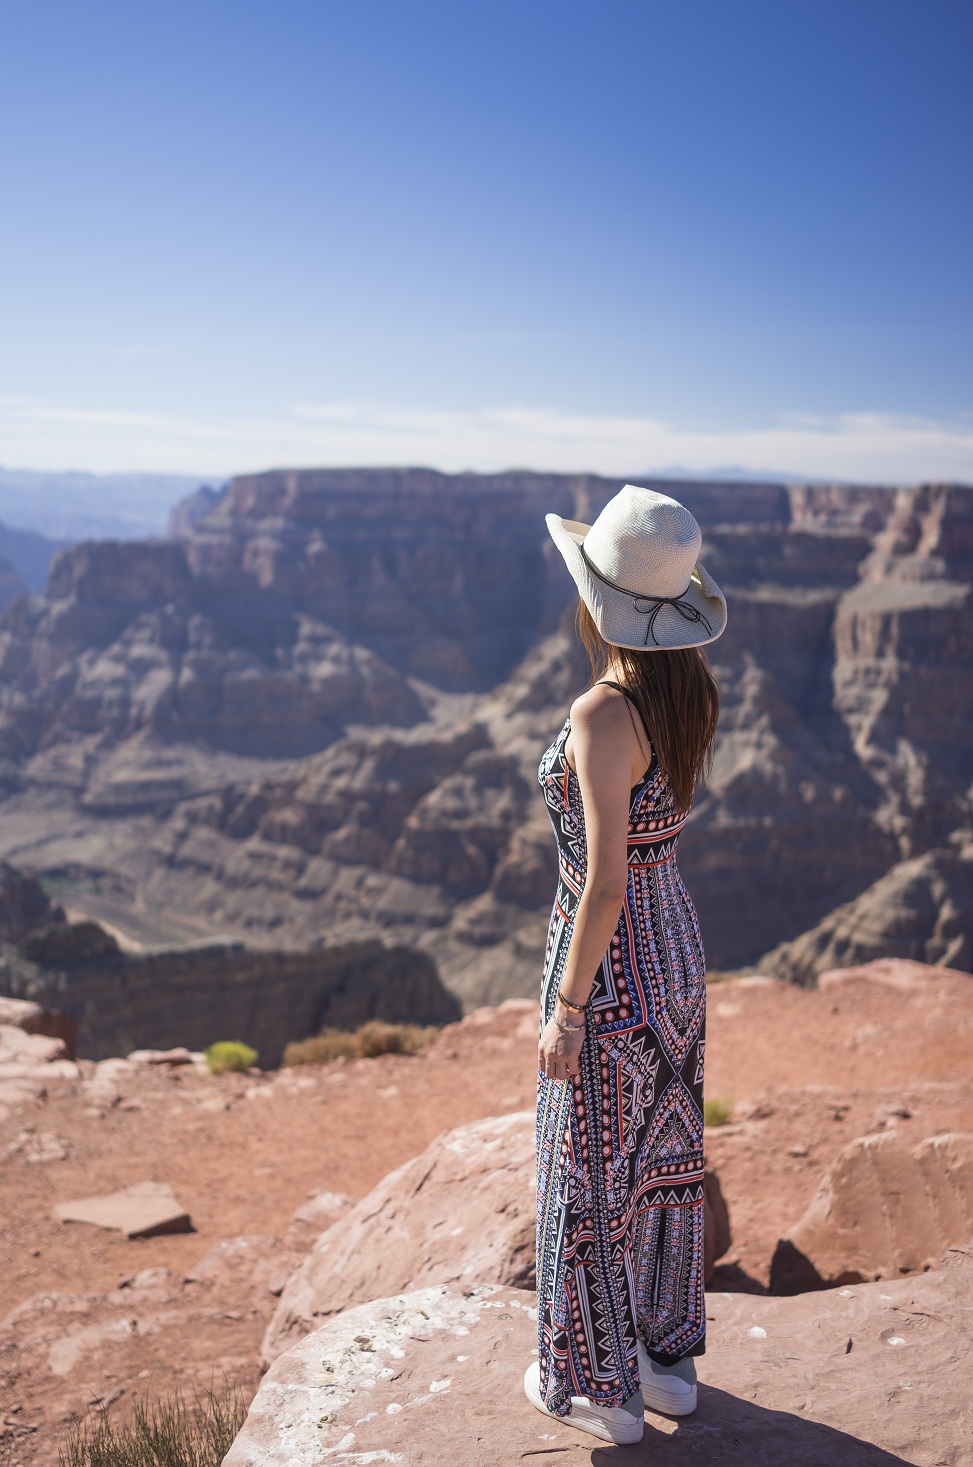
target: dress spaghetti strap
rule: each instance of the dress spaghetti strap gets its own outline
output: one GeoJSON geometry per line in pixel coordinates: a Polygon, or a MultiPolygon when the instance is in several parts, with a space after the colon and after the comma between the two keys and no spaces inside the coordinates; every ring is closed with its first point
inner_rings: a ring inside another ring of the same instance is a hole
{"type": "Polygon", "coordinates": [[[611,686],[622,693],[633,705],[638,711],[638,704],[631,690],[618,682],[608,679],[601,679],[598,683],[611,686]]]}

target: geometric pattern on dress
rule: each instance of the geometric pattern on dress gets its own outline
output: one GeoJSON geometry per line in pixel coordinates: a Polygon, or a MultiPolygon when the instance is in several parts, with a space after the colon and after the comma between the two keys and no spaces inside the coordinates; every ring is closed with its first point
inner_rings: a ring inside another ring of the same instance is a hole
{"type": "Polygon", "coordinates": [[[694,1078],[694,1083],[698,1085],[702,1085],[704,1074],[704,1064],[705,1038],[698,1040],[697,1051],[697,1063],[694,1078]]]}
{"type": "MultiPolygon", "coordinates": [[[[630,793],[627,897],[592,988],[590,1018],[580,1057],[581,1074],[564,1083],[538,1076],[537,1137],[537,1250],[538,1338],[542,1394],[556,1415],[569,1414],[571,1395],[584,1395],[605,1405],[619,1405],[639,1388],[637,1340],[662,1364],[705,1350],[703,1291],[703,1052],[705,1028],[705,963],[696,914],[675,863],[676,841],[688,814],[677,810],[665,775],[653,754],[648,771],[630,793]]],[[[547,935],[541,1021],[549,1019],[562,975],[586,870],[585,823],[578,781],[563,755],[571,720],[567,720],[537,770],[558,846],[559,879],[547,935]]]]}

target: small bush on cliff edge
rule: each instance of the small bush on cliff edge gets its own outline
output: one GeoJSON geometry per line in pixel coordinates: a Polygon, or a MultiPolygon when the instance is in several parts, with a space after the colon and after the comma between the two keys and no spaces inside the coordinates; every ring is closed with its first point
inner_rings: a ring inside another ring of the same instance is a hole
{"type": "Polygon", "coordinates": [[[215,1074],[226,1071],[245,1072],[255,1065],[259,1057],[258,1052],[249,1046],[239,1041],[220,1041],[209,1045],[205,1051],[205,1058],[210,1073],[215,1074]]]}
{"type": "Polygon", "coordinates": [[[109,1412],[91,1411],[83,1417],[76,1417],[71,1431],[59,1450],[59,1467],[219,1467],[247,1415],[247,1399],[239,1386],[226,1381],[220,1391],[197,1393],[189,1404],[178,1390],[151,1403],[146,1396],[133,1398],[131,1422],[118,1426],[109,1412]]]}
{"type": "Polygon", "coordinates": [[[299,1042],[293,1042],[286,1047],[283,1058],[283,1065],[288,1066],[310,1063],[323,1063],[339,1058],[369,1058],[388,1053],[414,1054],[430,1042],[439,1032],[438,1028],[406,1024],[395,1024],[372,1019],[353,1032],[327,1028],[318,1035],[299,1042]]]}
{"type": "Polygon", "coordinates": [[[732,1117],[735,1101],[729,1097],[712,1097],[704,1099],[704,1126],[709,1127],[718,1127],[728,1124],[732,1117]]]}

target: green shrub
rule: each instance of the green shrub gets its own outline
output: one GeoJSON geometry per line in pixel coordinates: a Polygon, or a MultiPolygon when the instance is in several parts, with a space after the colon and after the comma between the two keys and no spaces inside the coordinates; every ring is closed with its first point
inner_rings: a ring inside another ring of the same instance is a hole
{"type": "Polygon", "coordinates": [[[323,1029],[320,1034],[302,1041],[290,1043],[285,1050],[283,1060],[285,1066],[313,1063],[325,1063],[338,1058],[369,1058],[388,1053],[414,1054],[430,1042],[440,1032],[437,1028],[406,1024],[397,1024],[375,1019],[367,1022],[353,1032],[330,1028],[323,1029]]]}
{"type": "Polygon", "coordinates": [[[704,1100],[704,1125],[708,1127],[717,1127],[725,1125],[731,1120],[735,1102],[731,1097],[713,1097],[704,1100]]]}
{"type": "Polygon", "coordinates": [[[83,1417],[75,1417],[73,1426],[59,1450],[59,1467],[219,1467],[247,1414],[247,1401],[240,1387],[226,1381],[218,1392],[194,1393],[192,1403],[187,1403],[179,1390],[150,1403],[146,1395],[133,1398],[131,1422],[118,1426],[110,1413],[91,1410],[83,1417]]]}
{"type": "Polygon", "coordinates": [[[220,1041],[209,1045],[205,1052],[205,1058],[210,1073],[215,1074],[226,1071],[245,1072],[255,1065],[259,1057],[257,1051],[240,1041],[220,1041]]]}

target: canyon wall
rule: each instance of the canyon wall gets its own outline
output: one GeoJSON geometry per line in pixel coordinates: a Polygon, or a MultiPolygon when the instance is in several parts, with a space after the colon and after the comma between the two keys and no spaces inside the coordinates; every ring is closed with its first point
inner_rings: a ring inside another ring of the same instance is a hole
{"type": "Polygon", "coordinates": [[[278,1067],[287,1043],[316,1034],[324,1027],[352,1029],[377,1016],[389,1021],[443,1024],[460,1016],[458,1001],[443,988],[431,960],[414,949],[365,940],[306,952],[246,949],[240,944],[220,944],[139,954],[121,951],[111,936],[92,922],[41,928],[16,948],[0,943],[0,990],[15,997],[32,1000],[68,1015],[77,1023],[77,1054],[95,1061],[144,1049],[184,1046],[199,1051],[217,1040],[238,1039],[256,1048],[263,1068],[278,1067]]]}
{"type": "MultiPolygon", "coordinates": [[[[542,524],[548,509],[589,522],[621,481],[525,473],[447,476],[424,470],[282,471],[236,479],[206,513],[177,516],[172,541],[81,544],[56,558],[45,595],[20,599],[0,619],[0,854],[44,876],[75,911],[160,939],[210,935],[295,949],[379,937],[433,957],[449,989],[467,1005],[533,992],[539,976],[553,877],[553,842],[534,779],[537,762],[587,675],[569,628],[575,589],[542,524]]],[[[965,851],[971,837],[973,650],[969,613],[973,564],[973,490],[957,485],[901,489],[650,481],[690,506],[704,529],[703,560],[727,593],[729,629],[709,650],[724,696],[716,765],[682,838],[679,863],[699,907],[710,965],[718,970],[755,963],[805,983],[840,950],[855,962],[885,953],[969,963],[965,851]],[[935,866],[919,900],[910,862],[935,866]]]]}

